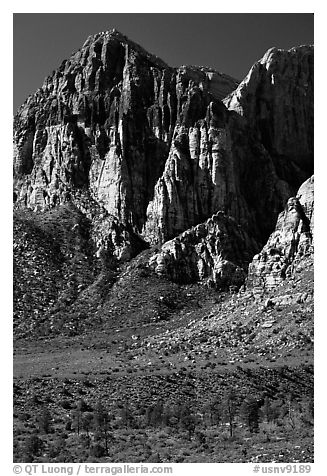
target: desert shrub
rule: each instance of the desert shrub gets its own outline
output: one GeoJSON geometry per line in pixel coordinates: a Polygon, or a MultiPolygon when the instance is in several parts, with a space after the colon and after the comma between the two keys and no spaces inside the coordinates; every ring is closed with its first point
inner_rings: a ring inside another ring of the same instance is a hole
{"type": "Polygon", "coordinates": [[[79,442],[82,448],[89,448],[90,444],[89,436],[83,433],[79,437],[79,442]]]}
{"type": "Polygon", "coordinates": [[[313,398],[305,398],[300,401],[299,405],[300,417],[302,422],[305,427],[312,427],[314,423],[314,403],[313,398]]]}
{"type": "Polygon", "coordinates": [[[91,388],[95,386],[94,383],[90,382],[90,381],[86,379],[84,380],[83,381],[83,385],[86,387],[91,388]]]}
{"type": "Polygon", "coordinates": [[[31,416],[30,414],[26,412],[23,412],[19,414],[18,417],[19,420],[25,422],[29,420],[30,420],[31,416]]]}
{"type": "Polygon", "coordinates": [[[92,445],[90,449],[90,455],[96,458],[100,458],[104,456],[106,452],[104,447],[101,444],[97,443],[93,445],[92,445]]]}
{"type": "Polygon", "coordinates": [[[65,396],[71,396],[71,394],[69,390],[65,387],[64,387],[61,392],[62,395],[65,396]]]}
{"type": "Polygon", "coordinates": [[[30,403],[33,405],[33,404],[36,405],[37,405],[41,403],[38,395],[34,393],[35,394],[31,395],[30,399],[30,403]]]}
{"type": "Polygon", "coordinates": [[[14,440],[13,445],[13,457],[14,461],[19,461],[21,453],[21,450],[19,442],[16,440],[14,440]]]}
{"type": "Polygon", "coordinates": [[[162,460],[159,453],[157,452],[152,454],[148,457],[147,462],[148,463],[162,463],[162,460]]]}
{"type": "Polygon", "coordinates": [[[269,442],[273,436],[275,436],[278,432],[278,425],[275,423],[271,421],[265,421],[259,424],[259,434],[260,440],[265,442],[269,442]]]}
{"type": "Polygon", "coordinates": [[[76,405],[77,410],[81,412],[85,412],[93,410],[92,409],[92,407],[86,403],[84,399],[79,399],[76,405]]]}
{"type": "Polygon", "coordinates": [[[44,447],[44,444],[42,440],[36,435],[32,435],[28,437],[27,437],[25,441],[24,447],[24,451],[25,457],[26,455],[29,460],[31,456],[32,457],[40,455],[44,447]]]}
{"type": "Polygon", "coordinates": [[[70,432],[71,430],[72,432],[72,421],[70,420],[69,419],[66,423],[64,429],[65,427],[65,430],[70,432]]]}
{"type": "Polygon", "coordinates": [[[184,462],[185,458],[184,455],[177,455],[177,456],[173,458],[173,462],[180,463],[184,462]]]}
{"type": "Polygon", "coordinates": [[[146,409],[145,416],[145,424],[148,426],[158,426],[162,424],[163,418],[163,411],[164,407],[162,402],[158,402],[155,404],[150,406],[146,409]]]}
{"type": "Polygon", "coordinates": [[[166,428],[165,430],[161,430],[156,433],[156,438],[160,440],[160,439],[165,440],[166,440],[169,435],[169,431],[166,431],[166,428]]]}
{"type": "Polygon", "coordinates": [[[72,404],[69,400],[65,399],[61,400],[60,403],[61,407],[67,410],[70,410],[72,408],[72,404]]]}
{"type": "Polygon", "coordinates": [[[264,401],[263,405],[260,410],[260,414],[262,419],[267,422],[272,422],[277,423],[283,420],[287,412],[287,410],[284,404],[281,400],[270,400],[267,396],[264,401]]]}
{"type": "Polygon", "coordinates": [[[55,458],[60,455],[65,448],[66,446],[66,439],[61,436],[59,437],[57,437],[49,448],[49,457],[51,458],[55,458]]]}
{"type": "Polygon", "coordinates": [[[195,439],[199,445],[202,445],[206,443],[206,437],[205,433],[198,430],[194,433],[195,439]]]}

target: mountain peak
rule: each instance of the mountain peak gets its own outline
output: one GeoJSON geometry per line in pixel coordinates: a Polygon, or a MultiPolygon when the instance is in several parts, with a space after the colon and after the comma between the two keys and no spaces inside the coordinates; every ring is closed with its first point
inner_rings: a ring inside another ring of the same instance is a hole
{"type": "Polygon", "coordinates": [[[98,48],[111,42],[119,43],[125,47],[128,46],[132,50],[136,52],[141,55],[145,56],[148,60],[156,64],[161,67],[166,68],[170,68],[164,61],[154,54],[151,53],[134,41],[130,39],[125,35],[116,29],[114,27],[113,29],[105,31],[100,32],[89,36],[81,48],[84,49],[90,47],[93,45],[97,45],[98,48]]]}
{"type": "Polygon", "coordinates": [[[313,55],[305,47],[289,50],[270,49],[241,83],[208,67],[185,66],[172,68],[114,29],[90,36],[79,51],[63,62],[17,112],[14,127],[14,303],[15,367],[14,456],[17,462],[63,461],[134,462],[225,462],[237,456],[236,462],[313,462],[312,423],[313,271],[314,220],[313,179],[309,170],[313,167],[313,55]]]}
{"type": "MultiPolygon", "coordinates": [[[[38,210],[52,209],[70,200],[91,215],[90,203],[95,204],[150,244],[161,244],[202,223],[221,212],[235,221],[235,227],[229,219],[220,223],[220,228],[235,237],[238,243],[251,243],[237,247],[253,251],[239,255],[236,265],[243,269],[259,246],[271,233],[275,222],[286,201],[311,173],[313,153],[313,55],[304,48],[288,50],[271,49],[253,67],[247,77],[240,85],[230,77],[203,66],[170,67],[116,30],[112,30],[91,35],[81,48],[60,66],[18,112],[15,122],[15,194],[17,206],[26,206],[38,210]]],[[[218,251],[227,263],[235,251],[227,251],[228,243],[222,240],[222,249],[218,251]]],[[[110,248],[108,234],[103,243],[97,243],[98,250],[110,248]]],[[[202,247],[208,246],[201,232],[198,238],[202,247]]],[[[221,266],[220,260],[217,269],[231,270],[231,265],[221,266]]],[[[211,275],[210,270],[203,270],[198,275],[211,275]]],[[[113,251],[120,256],[127,254],[120,249],[113,251]]],[[[210,235],[212,222],[205,225],[210,235]]],[[[218,274],[218,270],[212,279],[218,283],[218,274]]],[[[193,240],[192,234],[183,238],[193,240]]]]}
{"type": "Polygon", "coordinates": [[[99,40],[102,40],[115,39],[121,42],[123,42],[134,43],[125,35],[119,31],[115,28],[109,30],[98,32],[94,34],[89,35],[82,47],[83,48],[99,40]]]}

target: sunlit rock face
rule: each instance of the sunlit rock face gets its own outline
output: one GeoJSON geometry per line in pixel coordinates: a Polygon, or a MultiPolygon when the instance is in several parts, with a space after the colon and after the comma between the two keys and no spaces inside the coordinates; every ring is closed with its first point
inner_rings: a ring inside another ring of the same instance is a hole
{"type": "MultiPolygon", "coordinates": [[[[92,220],[97,253],[112,253],[127,260],[145,246],[160,245],[185,233],[184,243],[195,233],[199,243],[209,249],[207,241],[218,240],[217,250],[227,249],[220,231],[229,223],[228,233],[235,242],[227,253],[218,251],[213,253],[240,270],[234,276],[243,276],[253,255],[259,251],[273,230],[279,213],[298,188],[312,173],[313,155],[313,47],[298,47],[288,51],[271,49],[251,69],[247,77],[240,83],[229,76],[204,67],[188,66],[173,68],[114,30],[89,37],[83,46],[46,79],[41,88],[31,95],[19,109],[14,120],[14,198],[16,208],[28,207],[39,213],[71,201],[92,220]],[[202,223],[209,237],[199,236],[193,229],[202,223]],[[204,223],[218,215],[219,219],[213,228],[204,223]]],[[[192,268],[192,279],[221,281],[223,267],[213,259],[204,266],[192,268]]],[[[171,276],[178,280],[176,269],[171,276]]]]}
{"type": "Polygon", "coordinates": [[[125,223],[130,223],[140,231],[145,222],[147,205],[152,197],[155,184],[162,173],[167,159],[176,121],[194,122],[204,115],[211,95],[221,99],[239,84],[228,76],[203,68],[185,67],[175,70],[116,31],[112,31],[89,37],[81,49],[67,60],[44,82],[43,86],[22,105],[15,118],[14,147],[15,190],[18,201],[30,207],[39,209],[65,202],[77,190],[88,189],[94,198],[102,204],[108,212],[125,223]]]}
{"type": "Polygon", "coordinates": [[[269,238],[266,244],[260,253],[254,256],[249,268],[248,285],[264,288],[271,288],[279,284],[288,276],[292,275],[294,269],[300,265],[303,260],[313,258],[314,228],[314,195],[313,191],[314,183],[314,177],[312,176],[301,186],[296,196],[289,199],[284,211],[279,215],[275,229],[269,238]]]}
{"type": "Polygon", "coordinates": [[[223,288],[230,285],[239,286],[243,283],[246,276],[246,268],[257,247],[256,242],[248,236],[246,232],[231,218],[219,212],[205,222],[190,229],[173,239],[164,243],[159,253],[152,257],[149,264],[159,275],[163,275],[178,283],[192,283],[198,281],[202,281],[212,286],[223,288]]]}
{"type": "Polygon", "coordinates": [[[272,230],[279,211],[283,208],[288,198],[295,193],[300,184],[312,173],[313,161],[313,47],[297,47],[287,51],[274,48],[268,51],[261,60],[254,65],[245,79],[223,102],[226,108],[217,100],[210,101],[200,120],[195,121],[187,109],[176,125],[170,150],[163,174],[156,184],[153,199],[148,206],[145,234],[149,240],[163,242],[190,227],[201,222],[220,210],[234,217],[238,222],[259,239],[266,240],[272,230]]]}

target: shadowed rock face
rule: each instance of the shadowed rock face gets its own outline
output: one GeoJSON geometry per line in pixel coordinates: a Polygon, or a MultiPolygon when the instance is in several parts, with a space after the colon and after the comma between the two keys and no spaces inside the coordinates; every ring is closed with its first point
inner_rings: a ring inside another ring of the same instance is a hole
{"type": "Polygon", "coordinates": [[[314,217],[314,195],[313,191],[314,183],[314,178],[312,175],[300,188],[296,196],[289,199],[284,211],[279,215],[275,230],[269,238],[267,243],[259,254],[255,255],[249,267],[248,284],[255,287],[270,288],[282,282],[285,277],[291,275],[296,267],[301,266],[301,262],[306,258],[312,259],[313,255],[314,217]]]}
{"type": "MultiPolygon", "coordinates": [[[[290,162],[295,171],[297,165],[311,174],[313,170],[313,128],[314,104],[313,97],[314,67],[313,46],[300,46],[287,51],[275,48],[268,49],[262,59],[255,63],[246,77],[239,85],[224,101],[229,110],[233,110],[245,118],[256,129],[259,139],[272,156],[279,175],[285,174],[283,169],[287,169],[286,162],[290,162]]],[[[291,176],[287,176],[288,181],[291,176]]]]}
{"type": "MultiPolygon", "coordinates": [[[[116,256],[134,256],[137,248],[144,249],[147,243],[160,245],[184,232],[183,242],[186,248],[194,231],[189,229],[221,213],[214,228],[203,225],[209,236],[196,237],[205,247],[228,221],[234,243],[228,253],[215,256],[244,271],[252,257],[260,248],[273,230],[278,214],[303,181],[311,174],[313,159],[313,47],[294,48],[288,51],[272,49],[255,65],[240,85],[233,78],[204,67],[188,66],[173,69],[115,30],[89,37],[83,46],[46,79],[42,87],[26,100],[16,114],[14,124],[14,196],[17,207],[45,210],[71,201],[92,220],[97,253],[112,253],[116,256]],[[135,250],[129,249],[131,243],[137,243],[135,250]],[[113,234],[111,223],[116,227],[113,234]]],[[[194,279],[224,280],[223,273],[214,271],[216,265],[209,260],[203,273],[196,265],[189,275],[194,279]]],[[[179,281],[176,270],[169,275],[179,281]]],[[[217,249],[228,249],[221,242],[217,249]]]]}

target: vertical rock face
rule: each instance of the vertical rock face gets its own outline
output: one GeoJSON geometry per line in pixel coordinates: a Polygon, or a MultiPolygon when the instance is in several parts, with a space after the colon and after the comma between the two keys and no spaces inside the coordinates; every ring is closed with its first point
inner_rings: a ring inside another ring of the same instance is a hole
{"type": "Polygon", "coordinates": [[[59,69],[46,79],[41,89],[28,98],[15,117],[14,153],[15,193],[18,201],[32,208],[44,208],[58,204],[72,198],[76,190],[86,190],[113,215],[124,223],[129,223],[140,232],[145,221],[147,205],[153,195],[154,186],[163,171],[176,121],[191,123],[203,116],[211,94],[222,98],[237,86],[237,82],[229,77],[204,68],[182,67],[176,71],[116,31],[111,31],[89,37],[81,49],[68,60],[63,62],[59,69]]]}
{"type": "Polygon", "coordinates": [[[15,121],[15,153],[14,166],[18,199],[29,206],[42,208],[64,202],[77,190],[89,190],[94,198],[104,205],[108,212],[125,222],[130,221],[137,227],[142,222],[148,194],[162,169],[168,146],[167,141],[172,125],[170,120],[161,121],[161,111],[164,107],[173,109],[175,104],[169,105],[169,92],[172,70],[160,60],[150,55],[116,31],[90,37],[79,51],[61,65],[59,69],[46,79],[41,89],[27,100],[18,112],[15,121]],[[157,103],[157,114],[153,113],[150,121],[147,116],[153,107],[157,103]]]}
{"type": "Polygon", "coordinates": [[[291,161],[295,170],[297,165],[308,172],[312,172],[313,136],[313,84],[314,80],[313,55],[313,46],[300,46],[287,51],[275,48],[269,49],[260,61],[254,64],[247,76],[240,84],[224,101],[229,110],[233,110],[244,117],[257,130],[259,139],[272,156],[279,173],[283,173],[287,161],[291,161]]]}
{"type": "Polygon", "coordinates": [[[70,201],[92,220],[94,239],[98,254],[109,252],[126,259],[149,244],[161,244],[185,233],[162,251],[173,279],[181,280],[175,264],[187,253],[186,268],[190,280],[199,279],[222,281],[228,276],[233,284],[243,276],[248,263],[273,230],[278,214],[303,181],[310,176],[313,162],[313,47],[299,47],[287,51],[272,49],[255,65],[241,84],[232,78],[208,68],[192,66],[172,68],[115,30],[90,36],[83,46],[45,80],[43,86],[25,101],[16,114],[14,124],[14,199],[17,207],[28,207],[37,211],[49,209],[70,201]],[[215,252],[210,244],[216,235],[230,238],[219,238],[215,252]],[[228,240],[235,240],[236,245],[228,245],[228,240]],[[208,225],[211,216],[215,225],[208,225]],[[206,263],[204,255],[212,257],[206,263]]]}
{"type": "Polygon", "coordinates": [[[255,255],[249,267],[248,285],[256,287],[267,288],[273,287],[283,281],[287,275],[292,273],[294,266],[305,257],[312,256],[313,250],[314,193],[313,195],[314,178],[312,175],[300,188],[296,197],[293,197],[288,200],[285,210],[279,215],[275,230],[269,238],[267,243],[259,254],[255,255]]]}
{"type": "Polygon", "coordinates": [[[148,204],[147,219],[144,231],[146,239],[154,243],[162,243],[189,228],[204,221],[220,209],[234,218],[260,241],[269,234],[279,211],[292,192],[292,186],[278,176],[272,158],[263,146],[257,141],[253,132],[241,118],[228,114],[222,103],[213,102],[208,106],[207,118],[199,121],[193,127],[187,128],[183,125],[176,125],[173,141],[164,171],[155,187],[153,200],[148,204]]]}
{"type": "Polygon", "coordinates": [[[185,120],[176,124],[169,155],[164,171],[155,188],[154,198],[148,206],[145,233],[148,239],[161,242],[171,238],[185,229],[203,221],[218,210],[222,210],[232,216],[243,226],[260,240],[265,240],[271,231],[278,212],[312,170],[313,158],[313,47],[298,47],[288,51],[273,49],[269,50],[259,62],[255,64],[244,81],[223,101],[228,109],[224,108],[221,102],[214,100],[209,103],[203,118],[195,122],[185,120]]]}

